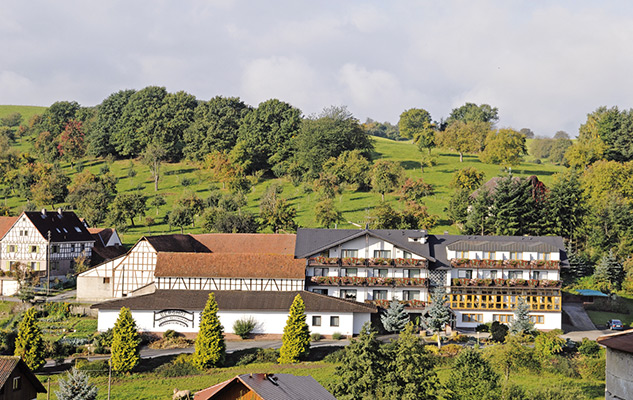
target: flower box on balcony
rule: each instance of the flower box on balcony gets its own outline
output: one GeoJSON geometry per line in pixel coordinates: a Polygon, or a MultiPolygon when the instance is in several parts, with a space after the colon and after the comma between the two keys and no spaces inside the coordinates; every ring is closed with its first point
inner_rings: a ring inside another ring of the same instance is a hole
{"type": "Polygon", "coordinates": [[[338,264],[339,260],[338,258],[337,258],[319,256],[314,258],[314,262],[317,264],[324,265],[334,265],[338,264]]]}
{"type": "Polygon", "coordinates": [[[392,260],[388,258],[370,258],[369,260],[369,264],[372,265],[390,265],[392,260]]]}
{"type": "Polygon", "coordinates": [[[419,266],[424,265],[425,260],[409,258],[397,258],[392,260],[396,266],[419,266]]]}
{"type": "Polygon", "coordinates": [[[365,265],[366,259],[364,258],[360,258],[344,257],[346,258],[342,258],[342,265],[351,266],[358,266],[365,265]]]}

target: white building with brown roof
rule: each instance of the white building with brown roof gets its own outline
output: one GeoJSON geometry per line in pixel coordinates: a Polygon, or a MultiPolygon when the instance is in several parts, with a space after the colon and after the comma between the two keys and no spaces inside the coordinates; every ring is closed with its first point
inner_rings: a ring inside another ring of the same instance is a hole
{"type": "Polygon", "coordinates": [[[95,301],[119,298],[155,290],[237,290],[260,291],[292,291],[303,290],[305,285],[305,260],[294,259],[295,235],[265,234],[217,234],[145,236],[128,252],[79,275],[77,285],[77,299],[95,301]]]}
{"type": "Polygon", "coordinates": [[[597,341],[599,344],[606,347],[606,377],[605,400],[618,400],[631,399],[633,394],[633,331],[629,330],[599,337],[597,341]]]}

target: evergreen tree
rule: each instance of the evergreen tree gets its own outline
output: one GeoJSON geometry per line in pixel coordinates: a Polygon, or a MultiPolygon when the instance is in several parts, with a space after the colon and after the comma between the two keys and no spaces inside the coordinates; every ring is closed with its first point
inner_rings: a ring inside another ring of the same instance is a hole
{"type": "Polygon", "coordinates": [[[571,170],[564,173],[556,174],[548,196],[548,214],[547,219],[551,225],[551,233],[572,240],[577,237],[577,232],[583,223],[583,219],[587,212],[587,208],[579,176],[575,171],[571,170]]]}
{"type": "Polygon", "coordinates": [[[468,234],[485,235],[494,233],[493,226],[494,219],[492,218],[491,209],[493,202],[490,192],[484,187],[482,187],[475,197],[472,203],[472,208],[468,214],[465,226],[465,233],[468,234]]]}
{"type": "Polygon", "coordinates": [[[422,318],[422,321],[425,326],[437,334],[438,347],[441,347],[440,332],[444,329],[445,325],[449,323],[451,319],[452,313],[449,307],[446,303],[446,293],[442,287],[438,287],[431,293],[431,303],[426,316],[422,318]]]}
{"type": "Polygon", "coordinates": [[[97,397],[98,390],[96,386],[89,382],[89,378],[87,374],[73,367],[67,374],[66,379],[59,379],[59,390],[55,392],[58,400],[95,400],[97,397]]]}
{"type": "Polygon", "coordinates": [[[111,348],[111,363],[114,370],[120,372],[129,372],[137,365],[140,359],[139,350],[140,339],[136,324],[131,314],[130,308],[122,307],[113,330],[113,336],[111,348]]]}
{"type": "Polygon", "coordinates": [[[509,328],[512,334],[531,334],[534,330],[534,324],[530,320],[529,311],[530,307],[523,297],[518,297],[517,305],[514,311],[514,318],[509,328]]]}
{"type": "Polygon", "coordinates": [[[223,327],[220,323],[218,315],[218,306],[213,293],[209,293],[209,297],[201,316],[201,320],[197,337],[195,343],[195,350],[193,360],[193,364],[202,369],[207,368],[220,366],[224,362],[226,349],[223,332],[223,327]]]}
{"type": "Polygon", "coordinates": [[[446,386],[447,391],[446,398],[452,400],[489,399],[493,398],[498,386],[499,376],[494,370],[488,361],[482,357],[480,351],[470,348],[466,348],[460,352],[451,369],[451,373],[446,386]]]}
{"type": "Polygon", "coordinates": [[[625,272],[622,264],[617,259],[611,249],[609,253],[604,255],[596,267],[594,275],[598,281],[606,282],[615,290],[619,290],[625,277],[625,272]]]}
{"type": "Polygon", "coordinates": [[[41,331],[37,324],[37,311],[33,308],[29,308],[24,314],[22,321],[18,324],[18,333],[15,342],[15,350],[14,355],[21,357],[28,367],[32,370],[37,370],[45,364],[45,353],[44,344],[41,331]]]}
{"type": "Polygon", "coordinates": [[[493,202],[490,211],[494,219],[494,233],[497,235],[504,235],[515,236],[528,234],[538,218],[535,214],[537,209],[535,202],[532,196],[532,186],[530,181],[526,179],[515,179],[510,176],[498,179],[496,187],[492,196],[493,202]]]}
{"type": "Polygon", "coordinates": [[[469,213],[468,214],[469,201],[470,193],[468,189],[460,189],[455,191],[453,195],[449,201],[448,207],[444,210],[449,218],[460,230],[464,228],[464,226],[468,219],[469,213]]]}
{"type": "Polygon", "coordinates": [[[402,331],[405,327],[409,321],[409,315],[405,310],[405,306],[399,302],[395,297],[390,303],[389,308],[381,316],[381,321],[385,330],[391,333],[398,333],[402,331]]]}
{"type": "Polygon", "coordinates": [[[570,267],[564,272],[570,282],[572,282],[582,277],[589,276],[593,274],[594,270],[593,265],[588,261],[584,255],[577,253],[573,251],[569,250],[567,253],[570,267]]]}
{"type": "Polygon", "coordinates": [[[336,369],[333,380],[329,382],[328,389],[338,400],[372,399],[376,397],[378,383],[384,381],[387,364],[384,359],[384,355],[376,338],[376,334],[369,323],[365,323],[362,328],[357,339],[352,339],[350,345],[345,348],[342,362],[336,369]]]}
{"type": "Polygon", "coordinates": [[[283,343],[280,352],[280,356],[278,360],[279,364],[291,363],[295,363],[308,354],[310,346],[310,333],[309,328],[306,322],[305,305],[300,295],[298,293],[289,309],[289,314],[282,338],[283,343]]]}
{"type": "Polygon", "coordinates": [[[382,390],[385,398],[407,400],[433,400],[437,398],[438,379],[433,369],[433,360],[420,342],[419,338],[413,334],[413,323],[409,322],[401,333],[393,351],[393,357],[390,363],[389,371],[383,380],[384,386],[382,390]]]}

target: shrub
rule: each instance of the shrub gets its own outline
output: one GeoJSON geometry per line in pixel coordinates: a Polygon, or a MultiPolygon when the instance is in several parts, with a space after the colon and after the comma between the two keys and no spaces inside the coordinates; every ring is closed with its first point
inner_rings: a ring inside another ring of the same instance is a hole
{"type": "Polygon", "coordinates": [[[550,358],[550,359],[542,363],[544,370],[553,374],[558,374],[566,377],[573,378],[578,378],[578,373],[576,367],[573,361],[566,357],[557,355],[550,358]]]}
{"type": "Polygon", "coordinates": [[[345,348],[341,348],[341,349],[335,351],[329,354],[323,358],[323,361],[329,363],[339,363],[343,361],[345,354],[345,348]]]}
{"type": "Polygon", "coordinates": [[[582,355],[588,357],[599,357],[601,348],[595,341],[590,340],[586,338],[583,338],[581,343],[578,348],[578,352],[582,355]]]}
{"type": "Polygon", "coordinates": [[[490,328],[490,324],[478,324],[476,328],[475,327],[476,332],[489,332],[490,328]]]}
{"type": "Polygon", "coordinates": [[[454,341],[458,343],[465,343],[469,341],[469,336],[461,334],[457,334],[451,339],[454,341]]]}
{"type": "Polygon", "coordinates": [[[192,185],[194,182],[192,178],[184,177],[182,178],[181,178],[180,182],[183,187],[187,187],[192,185]]]}
{"type": "Polygon", "coordinates": [[[156,373],[160,376],[165,377],[178,377],[183,376],[200,374],[202,371],[192,364],[193,356],[190,354],[181,354],[169,363],[162,365],[156,369],[156,373]]]}
{"type": "Polygon", "coordinates": [[[322,339],[322,335],[320,333],[316,333],[316,332],[311,334],[311,340],[314,341],[318,341],[322,339]]]}
{"type": "Polygon", "coordinates": [[[604,357],[596,358],[584,357],[580,357],[577,361],[577,368],[578,372],[583,379],[588,379],[605,380],[605,374],[606,360],[604,357]]]}
{"type": "Polygon", "coordinates": [[[496,321],[495,321],[491,324],[490,329],[490,336],[491,340],[498,342],[503,342],[508,334],[508,330],[509,330],[508,326],[500,323],[496,321]]]}
{"type": "Polygon", "coordinates": [[[81,371],[85,372],[90,376],[103,376],[108,374],[109,369],[108,360],[103,360],[89,361],[85,359],[75,359],[75,368],[81,371]]]}
{"type": "Polygon", "coordinates": [[[168,329],[170,330],[166,330],[163,334],[163,339],[174,339],[179,337],[180,335],[179,333],[174,330],[168,329]]]}
{"type": "Polygon", "coordinates": [[[342,334],[338,332],[334,332],[332,335],[332,339],[335,340],[340,340],[344,337],[343,336],[342,334]]]}
{"type": "Polygon", "coordinates": [[[439,349],[439,351],[440,355],[448,357],[453,357],[459,354],[463,347],[457,344],[447,344],[439,349]]]}
{"type": "Polygon", "coordinates": [[[253,317],[249,315],[249,317],[241,319],[235,321],[233,325],[233,330],[235,334],[239,336],[243,339],[247,339],[255,328],[257,323],[253,317]]]}
{"type": "Polygon", "coordinates": [[[279,356],[279,349],[257,349],[256,352],[247,354],[241,357],[237,364],[238,366],[245,365],[252,363],[267,363],[276,362],[279,356]]]}

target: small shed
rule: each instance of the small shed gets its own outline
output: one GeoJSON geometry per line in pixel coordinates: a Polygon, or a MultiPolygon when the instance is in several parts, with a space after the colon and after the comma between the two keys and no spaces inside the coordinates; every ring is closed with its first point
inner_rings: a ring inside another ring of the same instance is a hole
{"type": "Polygon", "coordinates": [[[581,297],[581,301],[584,303],[592,303],[594,302],[596,298],[607,298],[610,296],[602,292],[596,290],[584,289],[579,289],[577,290],[576,290],[581,297]]]}

